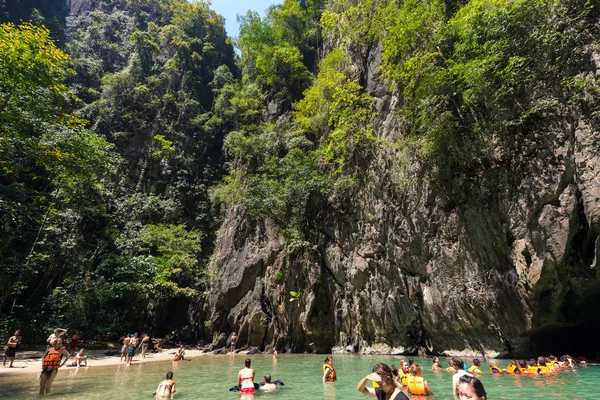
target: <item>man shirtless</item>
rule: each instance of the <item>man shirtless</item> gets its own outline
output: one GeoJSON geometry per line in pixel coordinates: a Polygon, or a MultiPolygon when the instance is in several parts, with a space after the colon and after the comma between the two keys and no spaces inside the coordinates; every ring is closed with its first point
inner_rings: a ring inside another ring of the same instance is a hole
{"type": "Polygon", "coordinates": [[[3,361],[3,366],[5,366],[7,358],[11,359],[10,360],[9,368],[12,368],[14,360],[16,353],[16,347],[20,344],[21,340],[20,330],[17,330],[8,340],[6,349],[3,361]]]}
{"type": "Polygon", "coordinates": [[[139,342],[138,333],[136,332],[133,337],[131,337],[128,347],[128,351],[126,360],[126,364],[130,365],[134,356],[135,356],[135,350],[138,345],[139,342]]]}
{"type": "Polygon", "coordinates": [[[277,389],[277,385],[271,383],[271,376],[268,374],[264,376],[264,383],[260,388],[260,390],[266,391],[268,392],[273,391],[277,389]]]}

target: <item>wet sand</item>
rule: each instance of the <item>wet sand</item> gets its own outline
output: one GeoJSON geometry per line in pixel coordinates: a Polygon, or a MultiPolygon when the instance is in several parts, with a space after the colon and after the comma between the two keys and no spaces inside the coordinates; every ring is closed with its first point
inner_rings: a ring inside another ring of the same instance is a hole
{"type": "MultiPolygon", "coordinates": [[[[6,366],[0,366],[0,378],[10,376],[25,374],[39,374],[41,368],[43,351],[17,351],[16,357],[12,368],[8,368],[9,360],[7,360],[6,366]]],[[[106,353],[113,350],[85,350],[89,367],[100,366],[113,366],[122,364],[124,365],[126,361],[120,361],[120,355],[106,355],[106,353]]],[[[143,363],[172,360],[177,349],[178,348],[165,349],[160,353],[147,353],[146,357],[142,358],[139,349],[132,361],[132,365],[137,365],[143,363]]],[[[196,349],[186,349],[185,359],[189,359],[208,354],[196,349]]],[[[71,357],[61,369],[75,369],[78,367],[70,367],[71,362],[73,357],[71,357]]],[[[3,353],[0,357],[3,357],[3,353]]]]}

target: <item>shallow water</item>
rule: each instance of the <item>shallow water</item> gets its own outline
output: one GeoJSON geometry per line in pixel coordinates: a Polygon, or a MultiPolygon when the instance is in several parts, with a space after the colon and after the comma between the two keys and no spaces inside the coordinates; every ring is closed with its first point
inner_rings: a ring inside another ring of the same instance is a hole
{"type": "MultiPolygon", "coordinates": [[[[238,370],[243,367],[244,355],[210,355],[196,358],[190,361],[145,363],[131,366],[94,367],[78,369],[62,367],[46,399],[149,399],[167,371],[172,370],[177,384],[177,399],[240,399],[239,393],[232,393],[227,390],[236,383],[238,370]]],[[[271,394],[257,392],[254,399],[287,400],[312,399],[364,399],[369,398],[355,391],[360,379],[369,373],[376,362],[398,365],[401,357],[381,356],[334,355],[334,363],[339,379],[333,384],[321,384],[321,371],[324,355],[280,354],[275,363],[270,355],[250,355],[258,383],[264,374],[269,373],[276,379],[282,380],[286,385],[271,394]]],[[[588,400],[599,399],[600,366],[591,366],[573,371],[567,370],[548,376],[495,376],[485,373],[481,378],[490,399],[583,399],[588,400]]],[[[39,399],[37,377],[29,374],[11,377],[4,375],[0,377],[0,399],[39,399]]],[[[430,371],[431,363],[428,359],[417,359],[418,363],[424,366],[423,377],[428,380],[435,394],[427,399],[437,400],[451,399],[451,373],[430,371]]],[[[499,366],[504,367],[509,363],[500,361],[499,366]]]]}

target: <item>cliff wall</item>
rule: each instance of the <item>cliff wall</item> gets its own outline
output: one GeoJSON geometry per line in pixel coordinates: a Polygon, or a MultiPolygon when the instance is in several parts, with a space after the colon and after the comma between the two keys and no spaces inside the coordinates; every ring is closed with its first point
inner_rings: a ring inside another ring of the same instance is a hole
{"type": "MultiPolygon", "coordinates": [[[[509,146],[497,147],[482,165],[467,171],[432,170],[423,166],[418,159],[383,145],[368,161],[352,200],[342,205],[315,203],[310,220],[310,245],[299,249],[286,248],[280,231],[268,220],[256,221],[246,217],[240,208],[230,208],[222,226],[211,266],[212,286],[203,312],[217,345],[222,345],[229,331],[239,331],[239,344],[281,350],[319,352],[450,353],[498,355],[529,355],[538,352],[583,352],[597,345],[581,331],[599,325],[600,276],[596,265],[600,250],[600,182],[599,133],[577,109],[566,109],[561,118],[539,119],[530,132],[515,136],[509,146]],[[562,340],[573,331],[580,331],[578,343],[562,340]]],[[[397,99],[379,79],[380,50],[374,49],[357,62],[361,83],[375,99],[377,136],[392,140],[400,134],[396,117],[397,99]]],[[[597,80],[600,64],[598,56],[590,57],[596,68],[593,78],[597,80]]]]}

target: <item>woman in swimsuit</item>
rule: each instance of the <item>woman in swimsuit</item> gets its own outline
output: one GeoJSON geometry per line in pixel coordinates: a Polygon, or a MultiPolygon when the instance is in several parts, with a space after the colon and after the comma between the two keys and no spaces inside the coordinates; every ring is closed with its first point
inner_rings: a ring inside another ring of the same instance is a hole
{"type": "Polygon", "coordinates": [[[160,382],[154,395],[157,400],[164,400],[173,399],[176,392],[175,386],[175,382],[173,379],[173,372],[169,371],[166,375],[166,379],[160,382]]]}
{"type": "Polygon", "coordinates": [[[240,394],[245,395],[253,394],[255,390],[254,383],[255,373],[254,369],[250,368],[251,364],[251,359],[247,358],[244,363],[245,367],[239,371],[238,376],[238,385],[240,388],[240,394]]]}
{"type": "Polygon", "coordinates": [[[392,378],[392,370],[387,364],[379,363],[374,368],[372,373],[368,375],[360,381],[357,387],[357,390],[362,393],[379,400],[408,400],[408,398],[402,391],[401,387],[398,387],[392,378]],[[366,385],[369,380],[377,383],[379,387],[375,388],[368,388],[366,385]]]}

